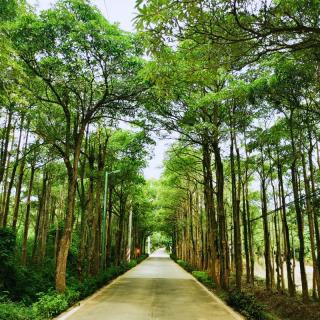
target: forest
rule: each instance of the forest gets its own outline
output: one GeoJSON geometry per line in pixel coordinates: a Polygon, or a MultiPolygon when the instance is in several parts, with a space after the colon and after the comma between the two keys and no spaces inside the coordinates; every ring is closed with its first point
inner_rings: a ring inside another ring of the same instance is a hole
{"type": "Polygon", "coordinates": [[[0,319],[50,319],[134,266],[147,256],[147,238],[151,236],[156,245],[171,247],[171,257],[186,269],[205,276],[213,290],[248,319],[319,319],[320,315],[320,68],[320,1],[309,0],[136,0],[135,33],[129,33],[112,23],[88,0],[56,0],[49,10],[38,11],[24,0],[1,0],[0,5],[0,314],[0,319]],[[144,178],[143,170],[153,156],[154,145],[163,138],[173,141],[166,153],[161,177],[157,180],[144,178]]]}

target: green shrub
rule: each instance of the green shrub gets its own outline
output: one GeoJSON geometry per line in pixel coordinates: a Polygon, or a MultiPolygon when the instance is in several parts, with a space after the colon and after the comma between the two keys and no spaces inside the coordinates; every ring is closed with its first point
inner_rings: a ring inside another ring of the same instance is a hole
{"type": "Polygon", "coordinates": [[[14,301],[22,301],[28,305],[37,300],[37,292],[46,291],[51,287],[53,287],[54,281],[54,266],[53,259],[44,261],[43,265],[38,267],[32,266],[27,267],[21,265],[19,258],[15,253],[16,241],[20,241],[16,237],[15,232],[9,228],[0,228],[0,292],[7,292],[8,297],[14,301]]]}
{"type": "Polygon", "coordinates": [[[0,228],[0,292],[5,291],[10,292],[11,287],[16,286],[16,276],[14,258],[14,252],[16,240],[15,233],[11,229],[7,228],[0,228]]]}
{"type": "Polygon", "coordinates": [[[266,309],[264,305],[257,302],[256,298],[251,294],[235,290],[230,292],[227,299],[227,303],[231,306],[237,310],[247,318],[247,319],[266,320],[270,319],[266,311],[266,309]]]}
{"type": "Polygon", "coordinates": [[[211,288],[215,288],[216,286],[212,279],[208,274],[207,272],[203,271],[192,271],[192,275],[198,280],[206,286],[211,288]]]}
{"type": "Polygon", "coordinates": [[[27,307],[22,304],[15,303],[11,302],[7,301],[9,302],[0,302],[0,320],[38,320],[42,319],[35,315],[31,307],[27,307]]]}
{"type": "Polygon", "coordinates": [[[193,271],[193,267],[187,262],[183,260],[177,260],[176,262],[183,268],[188,272],[192,273],[191,272],[193,271]]]}
{"type": "Polygon", "coordinates": [[[59,314],[64,311],[78,300],[80,296],[80,293],[71,289],[67,289],[65,293],[61,294],[55,291],[50,291],[46,294],[42,293],[39,294],[39,298],[37,302],[32,305],[32,308],[35,314],[44,318],[50,318],[59,314]]]}
{"type": "Polygon", "coordinates": [[[176,262],[177,261],[177,257],[176,254],[171,253],[170,256],[170,258],[176,262]]]}
{"type": "Polygon", "coordinates": [[[136,260],[138,264],[147,258],[148,258],[149,255],[147,254],[142,254],[142,255],[136,258],[135,260],[136,260]]]}
{"type": "MultiPolygon", "coordinates": [[[[15,271],[15,282],[11,283],[13,287],[11,292],[7,292],[8,296],[12,296],[12,292],[18,292],[21,286],[21,290],[19,296],[28,304],[37,299],[29,308],[23,303],[15,303],[5,298],[0,299],[0,320],[38,320],[49,319],[61,313],[71,306],[77,301],[86,297],[92,294],[98,289],[105,285],[113,279],[134,267],[140,262],[145,259],[148,255],[143,255],[138,258],[130,261],[129,263],[125,262],[118,266],[111,266],[97,276],[85,278],[81,283],[75,276],[68,279],[68,288],[65,293],[60,294],[51,288],[45,293],[38,293],[44,284],[49,289],[53,283],[53,279],[49,278],[50,270],[49,268],[47,279],[45,279],[46,272],[39,272],[20,266],[15,271]]],[[[8,260],[2,260],[2,262],[6,261],[11,262],[7,264],[3,263],[2,266],[13,266],[13,261],[9,252],[13,251],[10,245],[14,243],[14,239],[9,232],[7,236],[9,242],[7,247],[4,240],[2,253],[3,257],[8,257],[8,260]]],[[[16,297],[15,293],[13,296],[16,297]]]]}
{"type": "Polygon", "coordinates": [[[45,292],[53,288],[54,284],[54,278],[53,276],[54,272],[48,262],[48,264],[43,265],[42,269],[34,267],[26,267],[19,265],[15,265],[15,283],[11,286],[10,291],[10,297],[15,300],[21,300],[28,305],[34,303],[38,298],[38,292],[45,292]]]}
{"type": "Polygon", "coordinates": [[[137,265],[137,260],[132,260],[128,263],[123,263],[119,266],[112,266],[108,268],[103,272],[96,276],[92,277],[85,278],[81,283],[77,279],[73,279],[70,284],[69,287],[76,291],[80,292],[80,299],[84,298],[92,294],[97,290],[105,285],[109,282],[125,272],[130,269],[137,265]]]}
{"type": "Polygon", "coordinates": [[[128,261],[128,268],[130,269],[136,266],[137,265],[137,261],[133,259],[133,261],[132,259],[129,263],[128,261]]]}

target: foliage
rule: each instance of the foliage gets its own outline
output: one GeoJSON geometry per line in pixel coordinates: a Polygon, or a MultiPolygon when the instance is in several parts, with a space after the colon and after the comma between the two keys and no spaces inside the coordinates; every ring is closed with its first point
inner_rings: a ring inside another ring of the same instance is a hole
{"type": "Polygon", "coordinates": [[[13,286],[15,282],[14,266],[14,252],[16,240],[16,237],[13,231],[9,229],[1,228],[0,231],[0,291],[5,291],[10,290],[11,286],[13,286]]]}
{"type": "Polygon", "coordinates": [[[0,302],[0,320],[37,320],[50,319],[64,311],[81,299],[85,298],[118,276],[135,266],[146,258],[146,255],[142,255],[137,260],[133,259],[128,263],[123,263],[119,266],[114,266],[110,267],[104,272],[95,277],[88,277],[82,282],[75,280],[69,284],[69,287],[63,294],[59,293],[52,289],[45,293],[43,292],[37,294],[37,301],[30,306],[29,307],[24,304],[14,303],[4,297],[0,302]]]}
{"type": "Polygon", "coordinates": [[[11,229],[7,228],[8,229],[0,229],[0,290],[8,295],[12,300],[22,300],[28,304],[36,300],[37,293],[50,288],[53,284],[53,279],[52,275],[53,269],[49,264],[40,270],[36,267],[28,267],[20,265],[15,255],[16,235],[11,229]]]}
{"type": "Polygon", "coordinates": [[[65,310],[80,298],[80,293],[76,291],[68,289],[64,294],[60,294],[55,291],[50,291],[45,294],[39,294],[39,300],[32,305],[32,308],[35,314],[45,318],[51,318],[59,314],[65,310]]]}
{"type": "Polygon", "coordinates": [[[177,263],[178,264],[188,272],[192,272],[194,270],[191,264],[190,264],[186,261],[182,260],[178,260],[176,261],[177,263]]]}
{"type": "Polygon", "coordinates": [[[234,290],[229,293],[227,299],[227,303],[234,308],[243,314],[247,319],[251,319],[253,320],[257,319],[262,320],[270,320],[270,316],[267,313],[264,305],[260,304],[256,299],[254,295],[249,293],[241,292],[234,290]]]}
{"type": "Polygon", "coordinates": [[[208,272],[202,271],[192,271],[192,275],[198,280],[206,286],[210,288],[216,288],[216,284],[214,283],[212,279],[208,274],[208,272]]]}
{"type": "Polygon", "coordinates": [[[176,262],[177,262],[178,259],[177,258],[176,254],[172,253],[170,254],[170,258],[176,262]]]}
{"type": "Polygon", "coordinates": [[[133,259],[133,261],[132,259],[129,263],[128,261],[128,268],[130,269],[136,266],[138,262],[137,261],[133,259]]]}
{"type": "Polygon", "coordinates": [[[141,255],[134,260],[136,260],[138,264],[144,260],[148,258],[149,255],[147,254],[143,254],[141,255]]]}
{"type": "Polygon", "coordinates": [[[43,320],[43,318],[42,317],[38,317],[30,307],[26,307],[25,305],[6,301],[8,302],[1,301],[0,304],[0,320],[43,320]]]}
{"type": "MultiPolygon", "coordinates": [[[[136,264],[143,256],[126,264],[125,252],[130,242],[136,256],[144,252],[146,239],[151,236],[153,245],[171,247],[173,259],[190,272],[197,268],[193,275],[208,286],[216,285],[228,290],[234,266],[237,291],[231,293],[237,306],[250,305],[249,316],[259,309],[241,290],[243,274],[252,286],[256,285],[255,262],[264,259],[267,292],[288,290],[291,297],[297,295],[291,261],[294,256],[299,259],[303,298],[306,303],[310,296],[305,267],[307,261],[315,265],[312,296],[320,297],[320,259],[319,208],[320,162],[319,155],[320,122],[319,103],[319,1],[300,0],[215,0],[176,1],[136,0],[138,34],[123,32],[117,24],[109,23],[100,11],[87,0],[57,0],[49,10],[36,11],[23,0],[3,0],[0,5],[0,292],[11,300],[31,304],[47,317],[57,313],[78,297],[84,297],[136,264]],[[154,144],[149,131],[173,133],[177,140],[167,152],[160,181],[145,181],[142,171],[150,157],[150,147],[154,144]],[[54,280],[59,293],[66,289],[66,277],[69,288],[63,295],[53,292],[54,280]],[[105,239],[101,221],[109,226],[105,239]],[[143,58],[145,48],[151,56],[146,62],[143,58]],[[103,237],[107,242],[105,247],[97,240],[103,237]],[[131,125],[122,130],[122,120],[131,125]],[[110,268],[100,272],[106,262],[110,268]],[[101,219],[102,210],[107,221],[101,219]]],[[[24,306],[18,303],[16,311],[9,300],[7,308],[19,316],[24,306]]]]}

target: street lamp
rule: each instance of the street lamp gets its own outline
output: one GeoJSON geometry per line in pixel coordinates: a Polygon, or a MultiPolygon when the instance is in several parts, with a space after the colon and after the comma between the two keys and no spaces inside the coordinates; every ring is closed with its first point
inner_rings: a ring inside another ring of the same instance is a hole
{"type": "Polygon", "coordinates": [[[105,175],[105,180],[104,199],[103,209],[102,222],[102,260],[101,262],[102,270],[105,270],[106,268],[106,214],[107,196],[108,180],[108,176],[111,174],[119,173],[121,171],[119,170],[114,170],[116,171],[107,172],[106,170],[105,175]]]}

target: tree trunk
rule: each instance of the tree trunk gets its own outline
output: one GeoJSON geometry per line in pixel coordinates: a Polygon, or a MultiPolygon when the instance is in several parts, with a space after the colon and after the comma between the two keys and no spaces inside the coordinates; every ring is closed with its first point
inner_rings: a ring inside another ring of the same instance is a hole
{"type": "Polygon", "coordinates": [[[9,109],[8,116],[8,117],[5,130],[4,138],[2,142],[0,156],[0,184],[3,180],[4,174],[7,161],[8,152],[8,148],[10,139],[10,134],[12,127],[12,120],[13,112],[10,110],[9,109]]]}
{"type": "Polygon", "coordinates": [[[28,143],[29,131],[29,127],[28,129],[25,140],[24,145],[22,157],[23,157],[21,161],[20,162],[18,177],[18,181],[16,186],[16,190],[14,206],[13,215],[12,227],[15,231],[18,219],[20,203],[21,194],[22,182],[23,184],[24,171],[26,160],[26,151],[28,143]]]}
{"type": "Polygon", "coordinates": [[[290,118],[290,130],[291,142],[292,154],[293,160],[291,164],[291,173],[294,202],[296,213],[296,217],[298,230],[299,244],[299,261],[301,278],[302,288],[302,295],[304,303],[309,301],[308,286],[306,276],[305,263],[304,258],[305,260],[305,254],[304,231],[304,226],[302,213],[300,204],[299,199],[299,189],[297,171],[297,156],[298,156],[295,143],[293,131],[292,112],[290,118]]]}
{"type": "Polygon", "coordinates": [[[10,201],[12,186],[13,188],[17,168],[19,164],[20,149],[22,136],[23,128],[24,117],[22,115],[19,133],[18,143],[16,151],[16,155],[11,174],[10,181],[8,187],[7,194],[5,202],[5,205],[3,217],[3,226],[6,227],[7,225],[7,221],[9,213],[10,201]]]}
{"type": "Polygon", "coordinates": [[[279,187],[281,196],[282,218],[283,229],[284,233],[283,232],[284,241],[285,247],[284,245],[285,250],[286,262],[287,272],[288,288],[289,294],[292,298],[295,294],[295,286],[292,278],[292,274],[291,261],[292,255],[290,241],[290,237],[288,225],[287,220],[286,205],[283,180],[282,166],[279,161],[279,156],[278,158],[278,175],[279,187]]]}
{"type": "Polygon", "coordinates": [[[215,158],[216,184],[217,211],[219,231],[219,236],[220,266],[220,284],[223,289],[227,289],[229,286],[229,261],[226,234],[226,221],[224,205],[224,173],[223,164],[221,158],[220,149],[217,138],[216,140],[215,138],[212,144],[215,158]]]}
{"type": "Polygon", "coordinates": [[[242,270],[242,262],[241,241],[240,218],[240,212],[238,194],[237,190],[236,177],[235,165],[234,152],[234,148],[235,138],[233,132],[231,132],[230,158],[231,177],[232,191],[232,205],[233,219],[233,223],[234,255],[235,260],[236,280],[236,286],[238,290],[241,290],[242,270]]]}
{"type": "Polygon", "coordinates": [[[266,288],[267,290],[271,290],[272,286],[272,281],[271,277],[272,277],[271,265],[270,242],[270,236],[268,222],[267,201],[266,180],[265,171],[264,164],[265,166],[263,155],[263,150],[261,150],[261,203],[263,223],[264,239],[264,254],[265,258],[266,276],[266,288]]]}
{"type": "Polygon", "coordinates": [[[35,166],[33,163],[31,166],[31,171],[29,184],[28,188],[27,203],[26,212],[24,224],[23,243],[22,244],[22,252],[21,261],[23,265],[26,265],[27,261],[27,244],[28,236],[29,224],[31,205],[31,197],[32,193],[33,185],[35,170],[35,166]]]}
{"type": "Polygon", "coordinates": [[[220,284],[217,269],[217,251],[216,247],[217,241],[217,224],[215,215],[213,195],[212,169],[211,166],[211,156],[209,148],[208,137],[205,133],[202,146],[203,156],[202,162],[203,162],[204,188],[204,197],[205,209],[207,214],[208,232],[208,236],[209,244],[208,248],[210,255],[210,263],[212,264],[210,272],[215,283],[220,284]]]}
{"type": "Polygon", "coordinates": [[[306,163],[304,154],[302,154],[302,162],[304,181],[306,200],[306,210],[307,212],[309,229],[310,239],[311,254],[313,265],[313,297],[316,298],[317,296],[317,289],[316,287],[320,288],[320,282],[317,261],[315,243],[315,236],[314,229],[315,231],[314,222],[314,214],[313,209],[311,204],[311,200],[310,183],[307,174],[306,163]]]}

